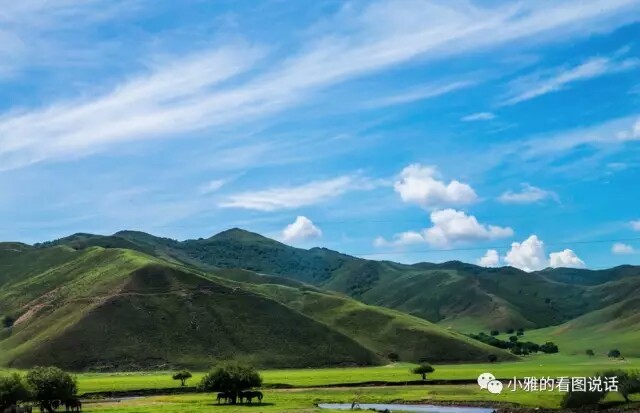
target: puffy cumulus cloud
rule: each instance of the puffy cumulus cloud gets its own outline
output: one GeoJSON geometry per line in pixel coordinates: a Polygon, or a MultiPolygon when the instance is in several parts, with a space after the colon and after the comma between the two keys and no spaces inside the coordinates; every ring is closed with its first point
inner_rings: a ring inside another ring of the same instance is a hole
{"type": "Polygon", "coordinates": [[[291,242],[302,241],[320,237],[322,233],[321,229],[314,225],[311,220],[304,216],[297,216],[295,221],[284,228],[282,232],[282,240],[286,242],[291,242]]]}
{"type": "Polygon", "coordinates": [[[488,267],[495,267],[499,266],[500,262],[500,258],[498,252],[494,249],[488,249],[485,255],[478,260],[477,263],[479,266],[488,267]]]}
{"type": "Polygon", "coordinates": [[[558,252],[554,252],[550,254],[548,260],[546,257],[544,243],[536,235],[532,235],[521,243],[517,242],[512,243],[511,248],[504,258],[505,263],[511,266],[528,272],[541,270],[547,267],[558,268],[558,267],[579,268],[585,268],[586,264],[577,256],[573,250],[568,249],[558,252]]]}
{"type": "Polygon", "coordinates": [[[613,243],[611,250],[612,253],[617,255],[632,254],[635,252],[634,248],[631,246],[627,244],[617,242],[619,243],[613,243]]]}
{"type": "Polygon", "coordinates": [[[528,272],[540,270],[546,267],[548,262],[545,257],[544,248],[544,244],[536,235],[532,235],[521,243],[517,242],[512,242],[510,251],[508,251],[504,259],[507,264],[511,266],[528,272]]]}
{"type": "Polygon", "coordinates": [[[425,243],[433,246],[444,247],[458,243],[489,240],[513,236],[513,231],[511,228],[482,224],[473,216],[468,215],[463,212],[452,209],[434,210],[430,215],[432,226],[419,232],[415,231],[408,231],[394,235],[392,240],[388,241],[383,238],[379,237],[374,241],[374,245],[379,246],[405,246],[415,244],[425,243]]]}
{"type": "Polygon", "coordinates": [[[640,220],[634,220],[636,221],[631,221],[630,224],[631,228],[636,231],[640,231],[640,220]]]}
{"type": "Polygon", "coordinates": [[[399,178],[394,184],[394,189],[401,197],[404,202],[417,204],[428,209],[448,206],[463,205],[472,203],[477,200],[477,196],[472,187],[467,184],[454,180],[447,183],[439,179],[437,168],[418,164],[413,164],[404,168],[400,174],[399,178]]]}
{"type": "Polygon", "coordinates": [[[587,264],[577,256],[573,250],[569,249],[565,249],[565,250],[558,252],[551,253],[549,257],[549,266],[553,268],[565,267],[570,268],[585,268],[587,264]]]}
{"type": "Polygon", "coordinates": [[[554,192],[548,191],[525,183],[522,184],[519,192],[509,191],[504,192],[498,199],[500,202],[516,204],[528,204],[542,201],[549,198],[559,201],[557,196],[554,192]]]}

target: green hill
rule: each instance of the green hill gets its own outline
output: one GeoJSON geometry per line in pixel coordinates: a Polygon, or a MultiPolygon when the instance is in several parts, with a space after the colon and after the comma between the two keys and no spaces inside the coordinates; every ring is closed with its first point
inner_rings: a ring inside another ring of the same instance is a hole
{"type": "MultiPolygon", "coordinates": [[[[203,369],[220,360],[237,359],[249,361],[261,367],[300,367],[383,364],[389,352],[395,352],[408,362],[426,358],[432,361],[484,361],[494,349],[422,320],[392,311],[365,305],[287,278],[261,275],[245,270],[218,269],[207,272],[128,249],[98,247],[91,237],[83,236],[83,242],[91,241],[77,249],[55,242],[38,248],[4,249],[0,260],[3,270],[0,280],[0,314],[15,319],[14,326],[0,331],[0,365],[12,367],[25,367],[41,364],[52,364],[75,370],[97,369],[106,370],[161,369],[182,366],[203,369]]],[[[501,359],[513,357],[499,352],[501,359]]]]}
{"type": "MultiPolygon", "coordinates": [[[[158,257],[187,264],[205,270],[240,268],[290,279],[345,294],[368,304],[395,309],[453,329],[469,332],[492,329],[524,328],[531,329],[561,324],[577,317],[605,307],[620,298],[627,290],[619,281],[640,278],[640,267],[624,266],[598,271],[560,268],[528,273],[510,267],[486,268],[454,261],[440,264],[424,263],[409,265],[360,259],[322,248],[302,249],[294,248],[254,233],[237,229],[231,229],[206,239],[177,241],[133,231],[123,231],[107,237],[95,236],[90,245],[113,243],[113,238],[121,238],[142,251],[150,251],[158,257]]],[[[77,247],[77,243],[62,240],[63,244],[77,247]]]]}

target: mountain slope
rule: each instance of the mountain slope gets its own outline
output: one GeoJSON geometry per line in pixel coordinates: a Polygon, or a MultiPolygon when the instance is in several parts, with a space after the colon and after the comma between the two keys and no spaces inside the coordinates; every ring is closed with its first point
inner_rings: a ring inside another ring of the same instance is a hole
{"type": "MultiPolygon", "coordinates": [[[[0,332],[0,364],[15,367],[26,367],[38,364],[53,364],[74,370],[97,369],[117,370],[166,368],[181,366],[203,369],[222,359],[243,359],[260,366],[279,367],[298,367],[377,364],[384,363],[389,352],[396,352],[408,362],[427,357],[431,361],[484,361],[494,349],[424,321],[386,310],[368,306],[287,278],[261,275],[248,271],[220,269],[206,272],[146,255],[138,251],[93,246],[77,250],[57,244],[51,247],[27,248],[0,261],[7,269],[0,288],[0,315],[8,315],[16,319],[15,326],[0,332]]],[[[500,358],[507,359],[513,356],[500,353],[500,358]]]]}

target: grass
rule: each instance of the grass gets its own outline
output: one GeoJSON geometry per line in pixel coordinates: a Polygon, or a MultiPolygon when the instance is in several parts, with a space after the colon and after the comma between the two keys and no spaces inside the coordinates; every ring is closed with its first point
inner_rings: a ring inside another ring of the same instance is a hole
{"type": "MultiPolygon", "coordinates": [[[[640,369],[640,359],[628,359],[623,362],[602,357],[570,356],[557,354],[534,356],[519,362],[488,364],[458,364],[436,365],[436,371],[428,377],[434,379],[474,379],[483,372],[490,372],[502,379],[529,377],[558,377],[587,376],[606,369],[619,368],[629,370],[640,369]]],[[[320,386],[341,383],[356,383],[370,381],[409,381],[419,379],[417,375],[411,374],[410,370],[413,364],[399,363],[395,365],[372,367],[308,369],[282,369],[261,371],[265,384],[284,383],[294,386],[320,386]]],[[[179,387],[179,382],[171,379],[171,372],[161,372],[99,373],[81,373],[77,375],[80,393],[170,388],[179,387]]],[[[204,373],[195,371],[187,384],[196,385],[204,373]]]]}

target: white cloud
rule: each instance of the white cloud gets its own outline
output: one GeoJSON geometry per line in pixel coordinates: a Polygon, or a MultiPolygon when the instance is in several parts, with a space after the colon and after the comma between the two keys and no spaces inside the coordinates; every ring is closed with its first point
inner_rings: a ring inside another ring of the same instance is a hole
{"type": "Polygon", "coordinates": [[[511,266],[528,272],[541,270],[547,267],[558,268],[558,267],[579,268],[586,268],[585,263],[570,248],[559,252],[552,252],[547,260],[545,253],[544,243],[536,235],[532,235],[521,243],[513,242],[510,249],[504,258],[505,263],[511,266]]]}
{"type": "Polygon", "coordinates": [[[631,228],[636,231],[640,231],[640,220],[634,220],[636,221],[631,221],[630,224],[631,228]]]}
{"type": "Polygon", "coordinates": [[[522,183],[520,192],[514,192],[510,190],[505,192],[498,198],[500,202],[507,203],[526,204],[538,202],[550,198],[558,200],[557,195],[553,192],[541,189],[541,188],[530,185],[526,183],[522,183]]]}
{"type": "Polygon", "coordinates": [[[612,253],[617,255],[632,254],[635,252],[634,248],[631,246],[627,244],[617,242],[619,243],[613,243],[611,250],[612,253]]]}
{"type": "Polygon", "coordinates": [[[432,208],[470,204],[478,199],[474,190],[469,185],[453,180],[448,183],[438,180],[438,173],[436,167],[425,166],[418,164],[412,164],[403,169],[398,180],[394,184],[395,191],[399,193],[403,201],[409,203],[415,203],[425,208],[432,208]]]}
{"type": "Polygon", "coordinates": [[[218,191],[220,189],[228,182],[226,179],[215,179],[217,180],[212,180],[203,185],[199,188],[199,192],[203,195],[218,191]]]}
{"type": "Polygon", "coordinates": [[[447,94],[473,85],[475,83],[468,81],[456,81],[446,84],[432,85],[416,88],[406,93],[389,96],[368,102],[363,106],[366,108],[378,108],[409,103],[433,98],[447,94]]]}
{"type": "Polygon", "coordinates": [[[549,257],[549,266],[553,268],[565,267],[568,268],[585,268],[586,266],[583,260],[582,260],[570,249],[564,249],[563,251],[551,253],[549,257]]]}
{"type": "Polygon", "coordinates": [[[467,122],[480,121],[485,121],[495,119],[496,115],[490,112],[478,112],[480,113],[476,113],[470,114],[461,118],[461,121],[467,122]]]}
{"type": "Polygon", "coordinates": [[[373,242],[377,246],[395,246],[399,247],[408,245],[424,243],[438,247],[447,247],[454,244],[478,241],[483,241],[509,237],[513,235],[513,230],[508,227],[501,227],[493,225],[480,224],[475,217],[467,215],[464,212],[451,209],[431,211],[430,218],[432,226],[421,231],[422,232],[410,231],[396,234],[391,241],[387,241],[379,237],[373,242]]]}
{"type": "Polygon", "coordinates": [[[543,269],[548,266],[548,262],[545,256],[544,249],[544,244],[536,235],[532,235],[521,243],[515,242],[511,243],[511,250],[508,251],[504,259],[507,264],[513,267],[529,272],[543,269]]]}
{"type": "Polygon", "coordinates": [[[221,207],[232,208],[240,208],[264,211],[271,211],[285,209],[291,209],[320,203],[339,196],[349,191],[366,190],[374,189],[379,183],[356,176],[347,175],[327,180],[315,181],[299,186],[271,188],[264,190],[245,192],[229,195],[225,201],[220,204],[221,207]]]}
{"type": "Polygon", "coordinates": [[[494,249],[488,249],[485,255],[478,260],[477,263],[479,266],[488,267],[495,267],[499,266],[500,262],[500,258],[498,252],[494,249]]]}
{"type": "Polygon", "coordinates": [[[311,220],[304,216],[297,216],[296,220],[291,224],[287,225],[282,232],[282,240],[286,242],[290,242],[303,241],[319,237],[322,235],[322,231],[316,226],[315,226],[311,220]]]}
{"type": "Polygon", "coordinates": [[[616,134],[616,138],[621,141],[625,141],[638,140],[640,139],[640,119],[637,119],[633,125],[629,128],[621,131],[616,134]]]}
{"type": "Polygon", "coordinates": [[[640,66],[640,60],[631,58],[627,59],[621,59],[601,57],[592,58],[577,66],[570,68],[556,69],[551,72],[539,73],[517,79],[511,83],[511,89],[510,96],[501,104],[506,105],[512,105],[565,89],[569,84],[580,81],[596,78],[601,76],[635,69],[640,66]]]}
{"type": "MultiPolygon", "coordinates": [[[[13,110],[0,117],[0,162],[5,170],[47,160],[84,156],[135,140],[174,137],[183,137],[185,133],[219,126],[245,124],[262,116],[288,108],[320,89],[351,79],[414,60],[426,61],[469,52],[475,53],[526,39],[542,42],[554,42],[610,29],[637,20],[635,0],[595,0],[587,3],[577,0],[565,2],[533,1],[503,5],[482,6],[478,4],[443,1],[409,0],[382,0],[371,3],[353,3],[312,31],[315,37],[293,53],[271,63],[266,71],[253,71],[244,79],[224,89],[213,87],[216,83],[248,70],[261,55],[261,49],[237,44],[188,56],[174,56],[173,61],[146,74],[140,75],[102,95],[67,101],[48,102],[44,108],[21,111],[13,110]]],[[[53,4],[58,2],[30,1],[39,4],[53,4]]]]}

